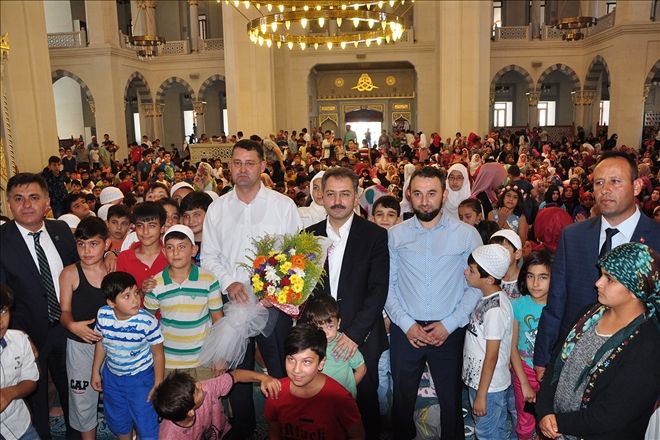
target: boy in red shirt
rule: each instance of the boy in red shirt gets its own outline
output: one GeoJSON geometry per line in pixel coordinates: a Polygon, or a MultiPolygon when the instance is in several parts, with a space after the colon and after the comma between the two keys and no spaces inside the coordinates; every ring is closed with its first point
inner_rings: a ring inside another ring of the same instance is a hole
{"type": "Polygon", "coordinates": [[[345,388],[333,379],[321,373],[324,365],[327,341],[323,331],[309,324],[301,324],[292,328],[285,341],[285,347],[287,378],[281,379],[282,387],[278,399],[268,398],[265,403],[264,416],[269,423],[269,439],[302,438],[337,439],[365,439],[365,434],[356,402],[345,388]]]}

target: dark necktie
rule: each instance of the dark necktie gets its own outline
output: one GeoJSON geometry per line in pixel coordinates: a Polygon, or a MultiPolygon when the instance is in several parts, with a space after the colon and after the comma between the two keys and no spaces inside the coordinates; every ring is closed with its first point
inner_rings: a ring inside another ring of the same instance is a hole
{"type": "Polygon", "coordinates": [[[4,348],[3,349],[7,347],[7,343],[4,337],[0,338],[0,348],[4,348]]]}
{"type": "Polygon", "coordinates": [[[602,246],[599,255],[599,259],[601,258],[608,252],[612,249],[612,237],[618,233],[619,233],[619,230],[615,228],[606,228],[605,233],[606,231],[606,237],[605,241],[602,246]]]}
{"type": "Polygon", "coordinates": [[[42,282],[47,294],[48,318],[51,323],[56,322],[59,320],[61,313],[60,305],[57,298],[54,284],[49,264],[44,250],[40,243],[40,235],[42,231],[37,232],[28,234],[33,237],[39,266],[39,270],[42,282]]]}

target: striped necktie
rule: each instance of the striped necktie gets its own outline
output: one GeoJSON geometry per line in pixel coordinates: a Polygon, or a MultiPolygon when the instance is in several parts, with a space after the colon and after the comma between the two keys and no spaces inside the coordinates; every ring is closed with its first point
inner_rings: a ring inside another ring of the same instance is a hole
{"type": "Polygon", "coordinates": [[[42,282],[47,294],[48,318],[51,323],[57,322],[59,320],[61,313],[60,305],[57,298],[54,284],[49,264],[44,250],[40,243],[40,235],[42,231],[28,233],[34,240],[35,249],[38,259],[39,270],[42,282]]]}

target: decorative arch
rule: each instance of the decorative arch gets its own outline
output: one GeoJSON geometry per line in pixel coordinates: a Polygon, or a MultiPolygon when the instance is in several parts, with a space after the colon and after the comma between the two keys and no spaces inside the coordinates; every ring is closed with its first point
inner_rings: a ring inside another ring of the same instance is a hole
{"type": "Polygon", "coordinates": [[[129,77],[126,83],[124,94],[124,97],[126,97],[131,83],[135,81],[136,85],[137,92],[140,98],[140,101],[145,104],[149,104],[153,103],[151,91],[147,81],[141,73],[135,70],[129,77]]]}
{"type": "Polygon", "coordinates": [[[95,112],[95,105],[93,96],[90,89],[84,81],[78,76],[69,71],[61,69],[59,69],[52,72],[52,83],[54,83],[58,80],[64,77],[67,77],[74,80],[79,84],[85,95],[85,97],[92,111],[95,112]]]}
{"type": "Polygon", "coordinates": [[[660,71],[660,58],[654,65],[649,72],[645,80],[645,85],[650,85],[655,77],[660,71]]]}
{"type": "Polygon", "coordinates": [[[177,77],[170,77],[163,82],[160,86],[156,94],[156,103],[159,104],[164,105],[164,97],[166,93],[167,89],[169,89],[172,84],[177,83],[183,86],[186,90],[190,97],[193,102],[196,101],[196,96],[194,91],[190,84],[181,78],[177,77]]]}
{"type": "Polygon", "coordinates": [[[589,66],[587,70],[587,74],[585,79],[584,88],[586,90],[596,90],[600,79],[602,74],[606,75],[608,79],[608,84],[609,86],[610,79],[609,68],[604,58],[600,55],[596,55],[589,66]]]}
{"type": "Polygon", "coordinates": [[[225,77],[224,76],[219,74],[215,74],[205,80],[203,84],[201,86],[198,92],[197,96],[198,96],[200,100],[203,100],[205,96],[207,89],[212,86],[212,84],[216,81],[225,81],[225,77]]]}
{"type": "Polygon", "coordinates": [[[579,91],[581,87],[580,86],[580,81],[578,76],[572,68],[564,64],[558,63],[549,67],[542,73],[537,82],[537,88],[539,91],[541,86],[545,81],[550,74],[556,71],[561,71],[570,77],[573,83],[573,91],[579,91]]]}
{"type": "Polygon", "coordinates": [[[497,72],[492,79],[490,85],[490,91],[494,93],[496,85],[505,74],[512,71],[519,72],[517,73],[521,74],[527,83],[529,91],[534,90],[534,83],[532,78],[528,71],[520,66],[512,64],[504,67],[497,72]]]}

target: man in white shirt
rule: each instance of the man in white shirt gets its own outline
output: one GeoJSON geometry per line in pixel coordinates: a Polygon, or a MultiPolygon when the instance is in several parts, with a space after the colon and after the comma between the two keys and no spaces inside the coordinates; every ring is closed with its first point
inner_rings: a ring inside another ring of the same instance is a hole
{"type": "MultiPolygon", "coordinates": [[[[234,145],[229,167],[234,185],[234,190],[224,195],[209,206],[204,222],[201,257],[202,268],[212,272],[218,279],[229,300],[235,303],[244,303],[257,300],[251,291],[250,272],[241,264],[248,264],[254,250],[253,241],[267,234],[277,234],[294,233],[301,229],[302,224],[295,205],[291,199],[265,187],[259,177],[266,167],[262,144],[245,138],[234,145]]],[[[268,337],[258,336],[250,341],[243,363],[237,368],[254,369],[254,343],[256,339],[270,376],[281,378],[286,376],[283,347],[285,338],[292,324],[291,318],[271,307],[271,318],[276,320],[275,328],[268,337]]],[[[256,420],[251,384],[236,384],[230,396],[234,416],[231,426],[244,438],[250,437],[256,425],[256,420]]]]}

